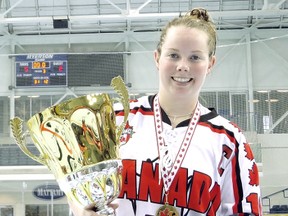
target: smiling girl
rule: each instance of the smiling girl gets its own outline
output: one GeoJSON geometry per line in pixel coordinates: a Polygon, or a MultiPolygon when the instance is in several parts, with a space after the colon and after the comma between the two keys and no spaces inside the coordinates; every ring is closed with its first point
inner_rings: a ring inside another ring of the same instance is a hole
{"type": "MultiPolygon", "coordinates": [[[[215,63],[216,35],[215,27],[209,15],[205,9],[197,8],[185,15],[174,19],[168,23],[161,33],[160,41],[154,55],[155,62],[159,75],[159,92],[155,95],[142,97],[130,103],[130,109],[129,119],[123,133],[122,145],[120,151],[123,164],[123,183],[116,210],[116,216],[192,216],[209,215],[213,216],[240,215],[262,215],[258,169],[251,150],[241,130],[233,123],[217,114],[215,110],[206,108],[199,103],[199,94],[207,76],[211,71],[215,63]]],[[[91,210],[80,209],[74,204],[69,204],[76,215],[98,215],[91,210]]],[[[123,109],[118,103],[115,108],[118,123],[123,122],[123,109]]]]}

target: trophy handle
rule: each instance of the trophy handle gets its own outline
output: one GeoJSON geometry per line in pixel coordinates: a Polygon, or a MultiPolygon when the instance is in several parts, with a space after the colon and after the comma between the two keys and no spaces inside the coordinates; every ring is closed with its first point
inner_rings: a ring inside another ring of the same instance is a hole
{"type": "Polygon", "coordinates": [[[13,136],[16,142],[16,143],[20,148],[27,156],[41,164],[46,165],[45,161],[39,157],[36,156],[30,152],[26,145],[25,138],[25,134],[23,131],[23,120],[18,117],[16,117],[10,120],[10,124],[13,136]]]}
{"type": "Polygon", "coordinates": [[[128,118],[129,110],[130,112],[129,101],[129,94],[124,82],[121,76],[116,76],[118,77],[114,77],[111,81],[111,85],[120,97],[120,102],[122,103],[124,110],[124,119],[122,124],[118,127],[116,133],[118,141],[126,124],[128,118]]]}

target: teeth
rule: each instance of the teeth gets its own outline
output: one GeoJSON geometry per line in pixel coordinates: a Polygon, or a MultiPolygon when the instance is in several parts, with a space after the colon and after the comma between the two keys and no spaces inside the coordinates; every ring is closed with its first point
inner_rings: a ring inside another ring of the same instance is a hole
{"type": "Polygon", "coordinates": [[[190,78],[183,78],[177,77],[173,77],[174,80],[178,82],[184,82],[182,83],[190,81],[190,78]]]}

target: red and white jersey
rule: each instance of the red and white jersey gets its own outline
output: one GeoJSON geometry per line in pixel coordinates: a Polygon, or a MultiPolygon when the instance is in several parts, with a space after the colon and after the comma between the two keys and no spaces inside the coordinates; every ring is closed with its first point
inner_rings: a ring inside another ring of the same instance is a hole
{"type": "MultiPolygon", "coordinates": [[[[180,216],[216,215],[220,216],[233,215],[261,215],[261,201],[258,171],[252,152],[241,131],[235,124],[218,115],[214,110],[210,110],[200,105],[201,115],[188,150],[180,168],[177,173],[169,189],[169,204],[175,206],[180,216]]],[[[123,160],[123,186],[118,200],[119,204],[116,216],[154,216],[159,208],[165,203],[163,180],[159,181],[159,157],[152,106],[154,96],[146,96],[130,103],[129,119],[123,132],[121,139],[120,155],[123,160]]],[[[169,141],[172,149],[177,154],[188,126],[189,120],[183,122],[173,129],[166,114],[162,110],[163,131],[165,139],[169,141]]],[[[115,107],[117,125],[123,121],[123,111],[119,103],[115,107]]],[[[171,215],[163,212],[162,216],[171,215]]]]}

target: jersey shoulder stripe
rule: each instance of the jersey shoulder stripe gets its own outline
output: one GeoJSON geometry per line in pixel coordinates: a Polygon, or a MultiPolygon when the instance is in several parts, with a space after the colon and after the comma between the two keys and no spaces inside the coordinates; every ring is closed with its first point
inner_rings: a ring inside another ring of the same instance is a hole
{"type": "MultiPolygon", "coordinates": [[[[153,115],[153,111],[149,102],[149,98],[148,96],[146,97],[142,97],[137,100],[130,101],[130,109],[129,113],[131,114],[135,114],[139,112],[140,113],[143,115],[153,115]]],[[[122,104],[121,104],[117,103],[119,104],[114,105],[115,114],[118,116],[124,116],[124,112],[122,104]]]]}

